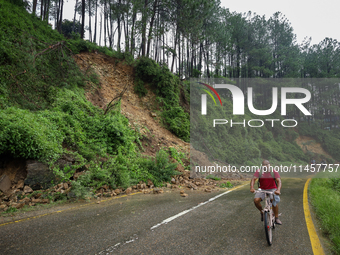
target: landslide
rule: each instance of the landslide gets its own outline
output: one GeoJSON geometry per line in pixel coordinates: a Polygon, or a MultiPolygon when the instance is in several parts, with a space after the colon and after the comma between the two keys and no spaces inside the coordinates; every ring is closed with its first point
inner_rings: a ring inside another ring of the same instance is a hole
{"type": "Polygon", "coordinates": [[[156,102],[156,95],[150,88],[146,88],[148,92],[145,97],[139,97],[134,91],[134,71],[133,67],[125,62],[97,52],[84,52],[79,54],[75,57],[75,61],[83,72],[89,69],[98,75],[99,79],[99,86],[95,87],[89,84],[86,89],[86,98],[94,105],[105,111],[109,103],[121,93],[127,84],[127,90],[123,95],[121,99],[121,112],[129,121],[130,126],[140,131],[143,135],[142,142],[144,148],[143,155],[153,156],[163,147],[173,147],[189,156],[190,149],[189,144],[173,134],[161,124],[161,119],[159,115],[160,111],[158,104],[156,102]]]}
{"type": "Polygon", "coordinates": [[[322,144],[315,139],[315,138],[308,136],[300,135],[295,141],[301,148],[305,154],[310,155],[310,156],[315,158],[317,161],[317,163],[320,163],[322,159],[322,158],[326,158],[334,160],[334,158],[327,152],[323,149],[322,144]]]}

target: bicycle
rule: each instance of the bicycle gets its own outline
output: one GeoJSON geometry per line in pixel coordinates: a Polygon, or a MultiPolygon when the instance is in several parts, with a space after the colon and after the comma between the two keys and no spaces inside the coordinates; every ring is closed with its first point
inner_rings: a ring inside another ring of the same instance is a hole
{"type": "Polygon", "coordinates": [[[275,216],[272,207],[271,195],[274,195],[274,192],[266,191],[259,189],[254,191],[256,192],[254,193],[265,193],[265,206],[263,210],[264,215],[263,215],[265,231],[266,235],[267,242],[270,247],[272,245],[273,237],[273,229],[275,229],[275,216]]]}

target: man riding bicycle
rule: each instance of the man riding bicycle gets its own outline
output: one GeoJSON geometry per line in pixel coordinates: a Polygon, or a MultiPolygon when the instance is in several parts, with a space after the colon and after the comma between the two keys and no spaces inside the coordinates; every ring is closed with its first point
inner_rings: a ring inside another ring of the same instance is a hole
{"type": "MultiPolygon", "coordinates": [[[[272,201],[273,207],[273,211],[275,215],[275,221],[277,225],[282,225],[282,223],[278,217],[278,206],[277,204],[280,200],[280,196],[279,198],[281,187],[281,181],[279,173],[276,170],[275,172],[271,166],[270,168],[270,162],[267,160],[263,160],[262,165],[262,169],[258,169],[255,173],[250,183],[250,192],[254,193],[255,191],[254,186],[255,182],[259,177],[259,184],[261,189],[267,191],[274,191],[274,197],[272,201]]],[[[263,221],[263,213],[262,208],[261,201],[264,200],[265,194],[263,193],[255,193],[254,203],[255,205],[261,213],[261,221],[263,221]]]]}

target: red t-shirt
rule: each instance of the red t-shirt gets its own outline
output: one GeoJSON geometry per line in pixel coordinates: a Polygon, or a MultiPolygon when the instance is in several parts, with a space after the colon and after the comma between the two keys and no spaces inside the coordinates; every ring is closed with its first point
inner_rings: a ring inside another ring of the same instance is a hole
{"type": "MultiPolygon", "coordinates": [[[[260,180],[260,188],[264,190],[273,189],[277,189],[277,187],[275,183],[275,181],[271,173],[269,172],[263,172],[261,177],[260,180]]],[[[274,170],[274,177],[276,178],[280,178],[280,176],[278,172],[274,170]]],[[[259,169],[254,173],[254,177],[259,178],[259,173],[260,169],[259,169]]]]}

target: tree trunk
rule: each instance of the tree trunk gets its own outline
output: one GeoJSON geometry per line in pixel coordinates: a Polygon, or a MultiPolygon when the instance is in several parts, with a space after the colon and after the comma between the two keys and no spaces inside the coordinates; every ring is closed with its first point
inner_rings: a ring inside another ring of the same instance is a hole
{"type": "Polygon", "coordinates": [[[100,29],[99,40],[99,44],[97,45],[101,46],[101,42],[102,30],[102,13],[100,16],[100,29]]]}
{"type": "Polygon", "coordinates": [[[173,54],[173,58],[171,68],[171,72],[173,72],[173,68],[176,56],[177,39],[178,27],[176,28],[175,39],[174,51],[175,51],[173,54]]]}
{"type": "MultiPolygon", "coordinates": [[[[117,51],[120,52],[120,48],[121,34],[121,22],[120,13],[120,9],[119,12],[117,19],[118,35],[117,47],[117,51]]],[[[121,5],[121,0],[119,0],[119,8],[121,5]]]]}
{"type": "Polygon", "coordinates": [[[85,0],[82,0],[82,17],[81,32],[81,38],[84,39],[84,34],[85,30],[84,32],[85,18],[85,0]]]}
{"type": "Polygon", "coordinates": [[[104,27],[103,25],[104,31],[104,44],[106,48],[106,28],[107,18],[106,11],[107,13],[106,6],[106,0],[104,0],[104,27]]]}
{"type": "Polygon", "coordinates": [[[60,34],[62,32],[61,25],[62,25],[63,13],[63,6],[64,0],[61,0],[61,7],[60,14],[59,23],[59,27],[58,25],[59,30],[58,30],[60,34]]]}
{"type": "Polygon", "coordinates": [[[141,46],[142,52],[142,56],[145,56],[146,54],[146,26],[147,16],[146,9],[147,11],[148,0],[145,0],[144,5],[144,10],[142,14],[142,39],[141,46]]]}
{"type": "Polygon", "coordinates": [[[136,13],[136,8],[133,8],[132,24],[131,31],[131,47],[130,51],[132,55],[133,54],[134,56],[135,44],[134,29],[135,29],[136,13]]]}
{"type": "MultiPolygon", "coordinates": [[[[44,9],[43,11],[44,7],[44,1],[47,1],[45,0],[41,0],[41,4],[40,17],[41,21],[43,19],[43,15],[44,9]]],[[[59,12],[59,9],[58,10],[59,12]]]]}
{"type": "Polygon", "coordinates": [[[91,21],[91,15],[92,17],[91,8],[91,0],[88,0],[89,8],[89,39],[90,43],[92,40],[92,36],[91,21]]]}
{"type": "Polygon", "coordinates": [[[150,37],[152,37],[152,33],[153,25],[156,13],[156,11],[158,0],[155,0],[154,3],[153,7],[153,11],[150,23],[148,39],[147,47],[147,51],[146,55],[149,56],[150,50],[150,46],[152,38],[150,37]]]}
{"type": "Polygon", "coordinates": [[[32,12],[34,16],[36,13],[37,1],[38,0],[33,0],[33,7],[32,12]]]}
{"type": "Polygon", "coordinates": [[[94,33],[93,42],[96,43],[97,29],[97,14],[98,4],[98,0],[96,0],[96,5],[95,20],[95,28],[94,33]]]}
{"type": "MultiPolygon", "coordinates": [[[[73,21],[72,32],[76,32],[73,30],[75,30],[75,26],[76,16],[76,9],[78,2],[78,0],[76,0],[75,8],[74,13],[74,17],[73,21]]],[[[79,32],[78,30],[77,32],[79,32]]]]}

